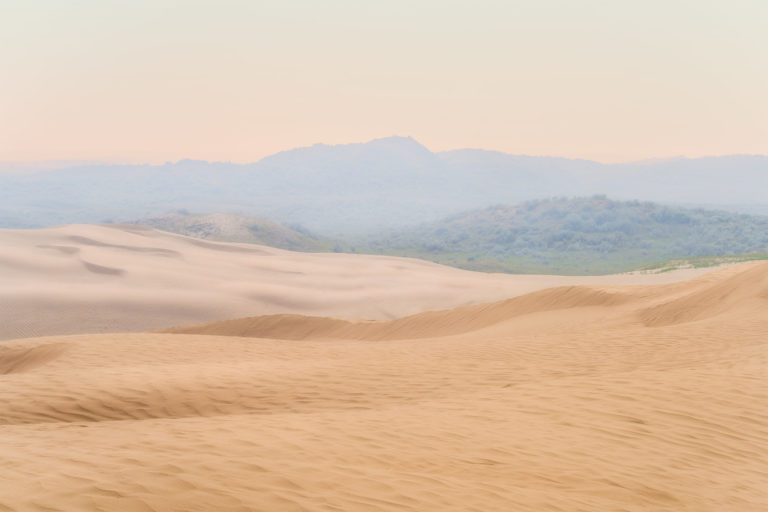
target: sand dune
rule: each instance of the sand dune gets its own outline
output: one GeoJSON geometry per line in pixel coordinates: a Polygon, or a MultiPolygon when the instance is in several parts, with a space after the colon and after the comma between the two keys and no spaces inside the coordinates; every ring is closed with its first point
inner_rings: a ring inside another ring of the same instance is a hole
{"type": "Polygon", "coordinates": [[[768,387],[766,381],[768,339],[768,263],[733,266],[686,281],[654,286],[566,286],[498,302],[419,314],[391,321],[365,322],[292,316],[273,316],[178,329],[231,335],[158,333],[57,336],[0,343],[0,443],[4,448],[0,473],[0,510],[309,511],[762,511],[768,509],[768,387]]]}
{"type": "MultiPolygon", "coordinates": [[[[454,335],[479,330],[523,315],[578,308],[616,306],[641,303],[653,305],[640,310],[637,316],[647,326],[671,325],[715,316],[729,311],[743,302],[751,302],[759,308],[764,306],[762,299],[768,298],[768,264],[762,263],[747,269],[743,266],[731,267],[687,283],[682,287],[677,284],[642,288],[635,287],[625,291],[583,286],[558,287],[535,292],[503,301],[441,311],[430,311],[390,321],[349,321],[338,319],[297,315],[268,315],[171,328],[160,331],[169,333],[238,336],[296,340],[324,338],[369,340],[412,339],[454,335]]],[[[620,315],[624,309],[614,308],[620,315]]]]}
{"type": "Polygon", "coordinates": [[[700,290],[696,290],[671,300],[647,309],[642,312],[641,317],[647,326],[661,326],[693,321],[698,319],[709,318],[731,311],[747,303],[755,304],[758,310],[764,306],[761,299],[768,298],[768,266],[764,264],[758,264],[747,270],[739,271],[732,269],[708,276],[697,281],[709,285],[700,290]],[[712,279],[721,276],[726,277],[722,279],[712,279]],[[710,279],[715,282],[709,286],[710,279]]]}
{"type": "Polygon", "coordinates": [[[390,321],[349,321],[338,319],[297,315],[271,315],[230,320],[197,325],[170,328],[160,331],[169,333],[238,336],[295,340],[325,338],[368,340],[413,339],[455,335],[481,329],[526,314],[580,307],[616,305],[631,301],[632,297],[627,294],[612,293],[586,287],[565,287],[545,290],[495,303],[484,304],[443,311],[430,311],[390,321]]]}
{"type": "Polygon", "coordinates": [[[74,225],[38,230],[0,230],[0,340],[35,336],[105,332],[136,332],[178,325],[278,313],[386,320],[426,311],[499,300],[550,287],[568,284],[619,284],[678,281],[693,276],[696,270],[652,276],[608,276],[599,278],[493,275],[463,271],[413,259],[360,255],[295,253],[256,245],[217,243],[170,234],[143,227],[119,225],[74,225]]]}

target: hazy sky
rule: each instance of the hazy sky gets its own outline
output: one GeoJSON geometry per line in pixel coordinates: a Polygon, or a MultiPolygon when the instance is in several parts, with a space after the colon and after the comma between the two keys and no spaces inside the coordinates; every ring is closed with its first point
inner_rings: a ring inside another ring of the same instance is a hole
{"type": "Polygon", "coordinates": [[[479,147],[514,153],[555,155],[613,161],[682,155],[693,156],[736,153],[768,153],[768,0],[519,1],[383,0],[170,1],[164,0],[0,0],[0,161],[71,159],[159,162],[184,158],[246,162],[288,148],[322,142],[331,144],[363,141],[389,135],[411,135],[432,150],[479,147]]]}

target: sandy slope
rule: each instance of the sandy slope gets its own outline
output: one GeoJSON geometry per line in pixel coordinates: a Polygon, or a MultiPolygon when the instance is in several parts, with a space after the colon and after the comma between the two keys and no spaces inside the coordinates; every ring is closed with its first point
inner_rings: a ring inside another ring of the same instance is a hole
{"type": "Polygon", "coordinates": [[[768,507],[768,403],[766,363],[768,349],[768,264],[748,264],[724,269],[686,282],[657,286],[567,287],[491,304],[423,314],[391,322],[340,323],[298,316],[213,324],[188,330],[296,338],[302,341],[171,333],[64,336],[11,341],[0,344],[0,401],[0,510],[273,511],[765,511],[768,507]]]}
{"type": "Polygon", "coordinates": [[[74,225],[38,230],[0,230],[0,339],[62,334],[144,331],[168,326],[276,313],[308,314],[353,319],[390,319],[428,310],[492,301],[562,284],[601,283],[665,282],[689,278],[695,271],[648,276],[610,276],[598,278],[493,275],[463,271],[412,259],[359,255],[295,253],[261,246],[209,242],[135,226],[109,225],[74,225]]]}

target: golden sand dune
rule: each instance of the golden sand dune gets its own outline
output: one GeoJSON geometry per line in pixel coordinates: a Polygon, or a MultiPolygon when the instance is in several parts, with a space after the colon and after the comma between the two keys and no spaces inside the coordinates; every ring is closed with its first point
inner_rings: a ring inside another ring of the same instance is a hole
{"type": "Polygon", "coordinates": [[[681,271],[652,276],[607,276],[596,278],[578,277],[493,275],[460,270],[413,259],[377,256],[296,253],[256,245],[217,243],[166,233],[144,227],[117,225],[73,225],[37,230],[0,230],[0,339],[100,332],[136,332],[177,325],[269,314],[294,314],[386,320],[422,312],[504,299],[545,288],[568,284],[621,284],[680,281],[703,271],[681,271]]]}
{"type": "Polygon", "coordinates": [[[258,318],[191,328],[200,332],[298,338],[302,341],[195,334],[97,334],[16,340],[0,344],[0,510],[275,511],[762,511],[768,509],[768,389],[766,382],[768,344],[768,264],[747,264],[723,269],[686,282],[655,286],[564,287],[500,302],[416,315],[401,320],[360,323],[295,316],[258,318]]]}
{"type": "Polygon", "coordinates": [[[647,309],[642,312],[641,316],[646,325],[653,326],[671,325],[714,316],[728,312],[749,302],[759,309],[764,306],[763,299],[768,298],[768,273],[766,264],[759,264],[747,270],[736,272],[732,269],[698,279],[697,282],[704,285],[701,290],[696,289],[672,300],[647,309]],[[727,277],[720,279],[715,279],[721,275],[727,277]]]}

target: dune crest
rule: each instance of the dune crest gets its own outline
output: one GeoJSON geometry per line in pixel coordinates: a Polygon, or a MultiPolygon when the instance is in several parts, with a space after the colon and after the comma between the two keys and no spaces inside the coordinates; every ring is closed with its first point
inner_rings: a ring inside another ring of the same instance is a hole
{"type": "Polygon", "coordinates": [[[369,340],[413,339],[456,335],[483,329],[525,315],[577,308],[612,308],[628,318],[639,316],[646,326],[672,325],[716,316],[731,310],[740,303],[764,298],[768,287],[768,263],[752,263],[722,270],[689,282],[653,287],[600,288],[583,286],[559,287],[536,292],[494,303],[476,305],[441,311],[430,311],[389,321],[349,321],[338,319],[297,315],[271,315],[252,317],[195,325],[168,328],[158,332],[184,334],[198,334],[299,340],[317,338],[369,340]],[[615,307],[634,303],[635,309],[630,312],[615,307]]]}
{"type": "Polygon", "coordinates": [[[671,325],[708,318],[722,314],[734,309],[738,305],[745,302],[768,297],[768,263],[758,263],[747,267],[744,271],[736,273],[731,269],[719,273],[725,277],[702,289],[696,289],[682,296],[642,311],[640,315],[645,324],[649,326],[658,326],[671,325]]]}
{"type": "Polygon", "coordinates": [[[221,335],[298,340],[316,338],[326,338],[370,340],[412,339],[455,335],[482,329],[527,314],[579,307],[590,307],[619,305],[633,300],[631,295],[580,286],[571,286],[544,290],[494,303],[477,305],[442,311],[430,311],[389,321],[349,321],[338,319],[297,315],[270,315],[164,329],[163,333],[221,335]]]}

